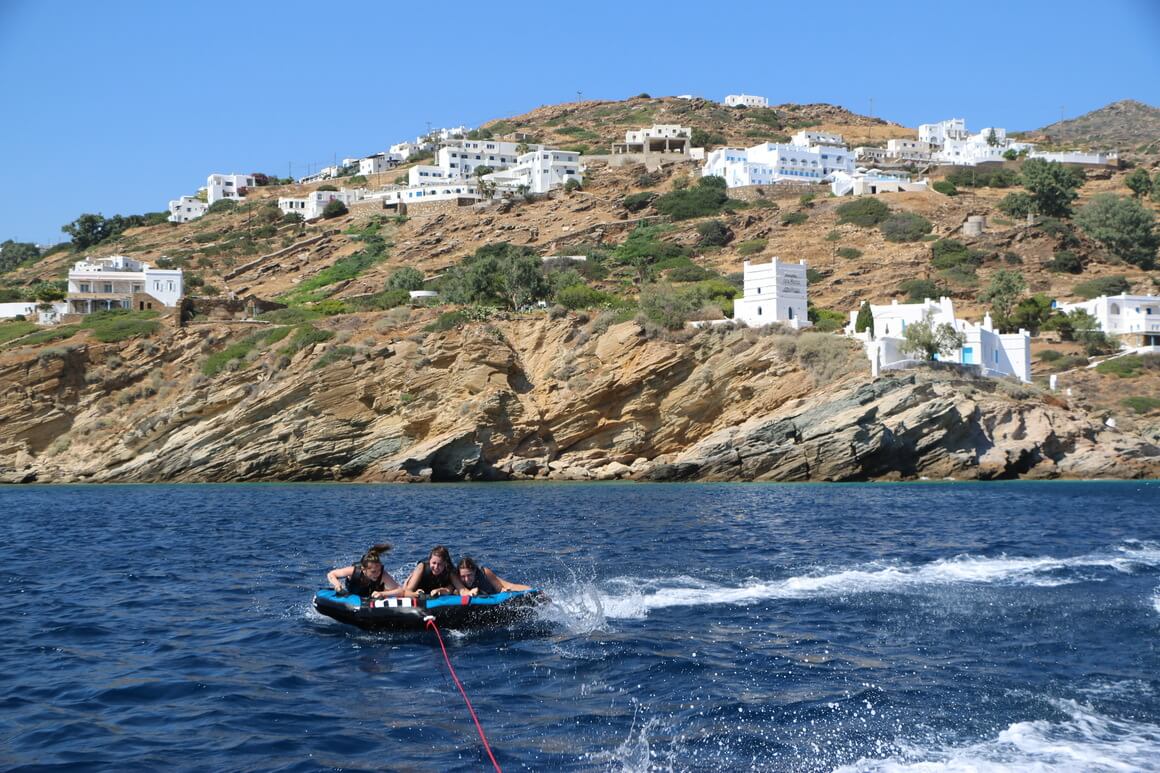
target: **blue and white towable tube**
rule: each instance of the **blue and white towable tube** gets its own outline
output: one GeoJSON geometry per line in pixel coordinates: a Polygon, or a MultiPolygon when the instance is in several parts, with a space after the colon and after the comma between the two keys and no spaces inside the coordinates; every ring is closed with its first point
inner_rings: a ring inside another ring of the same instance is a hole
{"type": "Polygon", "coordinates": [[[314,606],[320,613],[336,620],[370,630],[422,630],[427,616],[433,616],[442,629],[457,629],[506,626],[527,615],[528,610],[541,602],[543,595],[536,589],[526,591],[507,591],[496,594],[475,596],[448,595],[425,599],[407,598],[372,599],[325,590],[317,592],[314,597],[314,606]]]}

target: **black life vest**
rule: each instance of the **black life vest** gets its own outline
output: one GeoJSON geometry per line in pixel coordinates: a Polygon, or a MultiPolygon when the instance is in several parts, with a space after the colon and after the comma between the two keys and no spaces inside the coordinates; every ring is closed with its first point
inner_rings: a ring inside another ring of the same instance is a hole
{"type": "Polygon", "coordinates": [[[475,580],[473,586],[466,586],[470,589],[473,588],[478,589],[480,594],[491,595],[501,592],[499,588],[495,587],[486,575],[483,567],[478,567],[474,574],[475,580]]]}
{"type": "Polygon", "coordinates": [[[439,576],[432,573],[428,564],[425,560],[417,565],[422,567],[422,573],[417,590],[419,590],[429,593],[437,589],[454,590],[449,567],[444,575],[439,576]]]}
{"type": "Polygon", "coordinates": [[[365,574],[360,566],[355,565],[352,575],[347,578],[346,583],[347,592],[352,595],[357,595],[361,597],[368,597],[377,591],[386,591],[385,584],[381,575],[378,580],[372,580],[365,574]]]}

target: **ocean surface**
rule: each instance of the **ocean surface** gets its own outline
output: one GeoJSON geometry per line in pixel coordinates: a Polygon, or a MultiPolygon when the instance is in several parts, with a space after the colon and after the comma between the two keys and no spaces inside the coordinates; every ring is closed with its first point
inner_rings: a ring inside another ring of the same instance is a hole
{"type": "Polygon", "coordinates": [[[316,614],[310,600],[330,568],[351,563],[373,542],[392,542],[386,568],[400,581],[435,543],[473,556],[506,578],[545,588],[554,602],[511,630],[444,634],[451,659],[504,770],[1035,771],[1160,771],[1160,482],[837,485],[707,484],[239,485],[0,487],[0,769],[137,771],[490,770],[490,764],[432,633],[364,633],[316,614]]]}

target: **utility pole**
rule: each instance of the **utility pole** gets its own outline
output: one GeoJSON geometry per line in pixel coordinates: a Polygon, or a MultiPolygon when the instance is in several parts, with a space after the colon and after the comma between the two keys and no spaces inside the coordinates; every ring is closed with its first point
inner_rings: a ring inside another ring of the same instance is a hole
{"type": "Polygon", "coordinates": [[[582,93],[581,89],[576,91],[577,96],[577,100],[578,102],[582,102],[583,100],[582,93]]]}
{"type": "Polygon", "coordinates": [[[874,117],[874,98],[870,96],[869,101],[869,117],[874,117]]]}

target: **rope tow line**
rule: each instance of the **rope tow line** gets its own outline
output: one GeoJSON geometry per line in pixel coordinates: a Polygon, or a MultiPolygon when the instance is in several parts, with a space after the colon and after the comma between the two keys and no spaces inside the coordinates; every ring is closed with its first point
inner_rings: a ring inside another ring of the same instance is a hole
{"type": "Polygon", "coordinates": [[[458,678],[450,660],[439,630],[433,616],[426,616],[425,621],[427,626],[434,631],[437,637],[445,662],[455,684],[459,690],[465,702],[482,742],[484,748],[497,773],[503,772],[493,753],[474,709],[462,684],[458,678]]]}

